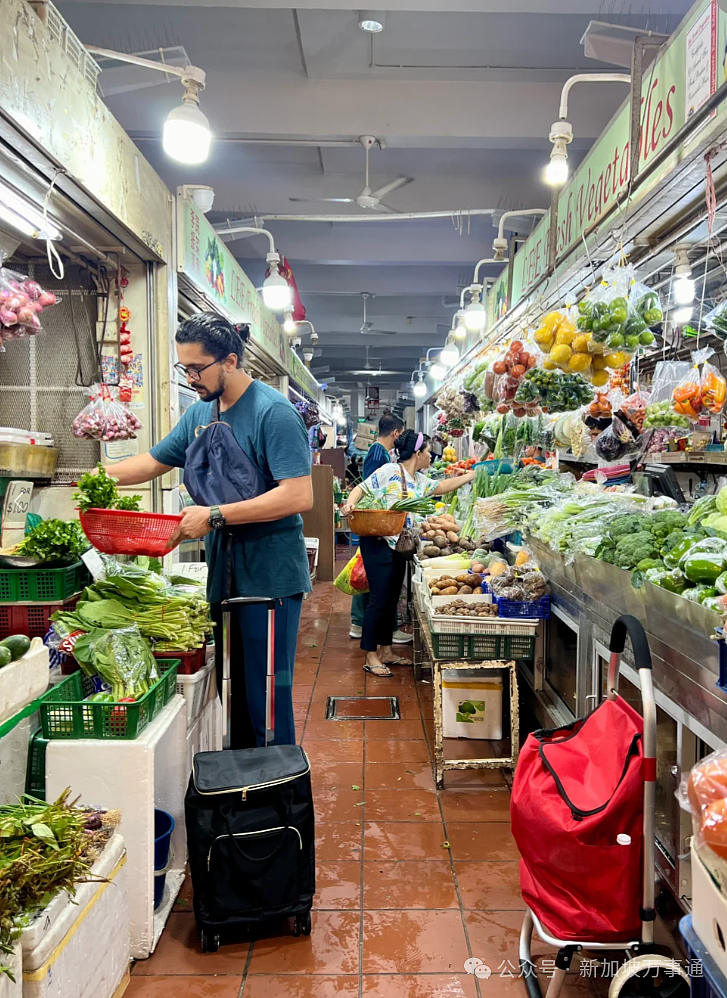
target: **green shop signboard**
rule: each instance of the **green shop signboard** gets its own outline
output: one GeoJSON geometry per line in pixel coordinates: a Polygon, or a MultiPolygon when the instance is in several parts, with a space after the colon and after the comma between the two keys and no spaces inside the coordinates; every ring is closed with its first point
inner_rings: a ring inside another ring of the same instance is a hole
{"type": "MultiPolygon", "coordinates": [[[[727,16],[718,9],[717,0],[708,0],[695,5],[659,58],[644,71],[641,103],[642,127],[639,168],[645,167],[724,80],[724,59],[727,16]]],[[[559,196],[557,254],[559,259],[574,248],[588,228],[598,221],[628,185],[630,157],[630,106],[626,100],[559,196]]],[[[550,216],[548,212],[514,259],[512,304],[517,303],[544,273],[547,267],[550,216]]],[[[679,152],[634,193],[634,202],[644,196],[675,164],[679,152]]],[[[571,102],[578,99],[576,90],[571,96],[571,102]]],[[[547,142],[544,146],[544,157],[548,150],[547,142]]]]}
{"type": "Polygon", "coordinates": [[[312,398],[317,400],[320,392],[320,385],[301,359],[296,352],[291,349],[289,353],[290,360],[289,365],[290,377],[298,383],[312,398]]]}
{"type": "Polygon", "coordinates": [[[290,353],[285,335],[277,318],[263,303],[254,286],[204,215],[196,210],[192,204],[185,200],[181,202],[184,214],[180,222],[180,237],[179,269],[204,296],[221,312],[237,323],[249,323],[251,339],[261,346],[267,354],[285,370],[289,368],[288,354],[290,353]]]}

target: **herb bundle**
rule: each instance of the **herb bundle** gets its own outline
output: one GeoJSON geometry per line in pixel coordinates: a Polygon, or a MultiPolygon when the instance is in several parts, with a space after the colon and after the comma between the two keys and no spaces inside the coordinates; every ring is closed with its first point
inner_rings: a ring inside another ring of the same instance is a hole
{"type": "Polygon", "coordinates": [[[97,473],[86,473],[79,478],[78,485],[79,490],[73,497],[82,512],[92,508],[97,509],[119,509],[133,511],[138,511],[142,496],[120,497],[117,486],[117,480],[109,476],[100,462],[97,467],[97,473]]]}
{"type": "Polygon", "coordinates": [[[79,520],[67,521],[57,519],[49,519],[41,522],[25,539],[17,549],[17,554],[36,558],[42,562],[61,562],[72,563],[77,561],[90,545],[83,532],[79,520]]]}

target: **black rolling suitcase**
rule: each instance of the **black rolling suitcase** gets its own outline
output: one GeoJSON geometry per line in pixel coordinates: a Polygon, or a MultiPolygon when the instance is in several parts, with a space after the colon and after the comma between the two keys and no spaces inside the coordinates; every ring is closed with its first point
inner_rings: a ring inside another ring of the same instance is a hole
{"type": "MultiPolygon", "coordinates": [[[[185,801],[185,813],[189,862],[194,894],[194,909],[204,952],[216,952],[222,938],[240,936],[241,932],[294,917],[294,935],[311,933],[311,908],[315,891],[314,820],[309,761],[300,746],[271,746],[266,747],[196,754],[185,801]]],[[[230,664],[229,613],[234,604],[266,604],[268,608],[267,702],[268,734],[273,726],[274,599],[236,598],[223,602],[223,676],[222,680],[223,746],[230,744],[230,664]]]]}

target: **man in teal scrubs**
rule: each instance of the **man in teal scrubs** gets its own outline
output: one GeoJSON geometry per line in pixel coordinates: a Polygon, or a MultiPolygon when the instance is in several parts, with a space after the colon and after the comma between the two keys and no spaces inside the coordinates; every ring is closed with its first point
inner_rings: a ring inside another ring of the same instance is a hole
{"type": "MultiPolygon", "coordinates": [[[[151,481],[176,467],[184,468],[187,447],[194,441],[196,428],[212,422],[219,399],[220,419],[229,424],[244,453],[257,465],[267,490],[255,498],[218,507],[185,507],[176,539],[206,537],[205,546],[209,567],[208,594],[215,620],[220,620],[219,603],[226,595],[275,597],[275,744],[295,744],[292,698],[293,669],[303,594],[311,589],[301,514],[313,507],[308,434],[299,413],[279,391],[251,378],[241,367],[248,327],[236,327],[217,313],[202,313],[181,324],[176,335],[179,369],[201,399],[185,412],[174,430],[146,454],[124,460],[108,469],[123,487],[151,481]],[[227,559],[224,552],[225,528],[235,527],[229,552],[231,583],[227,593],[227,559]]],[[[267,627],[265,606],[236,607],[231,620],[232,720],[232,748],[264,745],[267,627]]],[[[217,650],[221,650],[221,635],[218,628],[217,650]]]]}

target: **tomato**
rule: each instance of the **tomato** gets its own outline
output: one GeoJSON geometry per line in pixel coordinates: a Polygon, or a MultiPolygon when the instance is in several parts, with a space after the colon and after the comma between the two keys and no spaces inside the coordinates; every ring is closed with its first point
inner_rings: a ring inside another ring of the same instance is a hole
{"type": "Polygon", "coordinates": [[[526,367],[522,364],[518,364],[513,366],[510,373],[512,377],[517,378],[522,377],[525,373],[526,367]]]}
{"type": "Polygon", "coordinates": [[[698,814],[705,806],[719,799],[727,798],[727,759],[717,759],[701,762],[690,771],[688,782],[688,796],[693,811],[698,814]]]}
{"type": "Polygon", "coordinates": [[[507,370],[507,364],[503,361],[496,361],[493,365],[492,369],[494,374],[500,375],[505,374],[507,370]]]}
{"type": "Polygon", "coordinates": [[[722,798],[712,802],[705,807],[702,816],[701,829],[705,844],[721,857],[727,859],[727,799],[722,798]]]}

